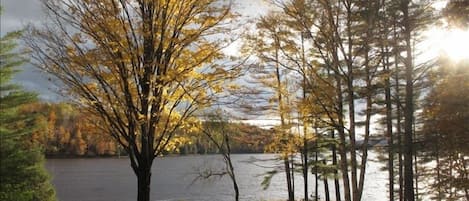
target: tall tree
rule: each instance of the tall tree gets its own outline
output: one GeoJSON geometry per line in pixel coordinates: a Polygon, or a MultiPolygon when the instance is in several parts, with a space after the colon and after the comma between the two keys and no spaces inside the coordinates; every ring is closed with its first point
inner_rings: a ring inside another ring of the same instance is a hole
{"type": "Polygon", "coordinates": [[[215,97],[222,89],[223,80],[228,78],[228,70],[217,61],[223,57],[220,51],[227,42],[220,33],[226,33],[230,27],[225,24],[233,17],[230,11],[231,3],[214,0],[192,0],[188,1],[166,0],[114,0],[92,1],[70,0],[66,1],[50,0],[42,0],[43,4],[48,10],[52,17],[53,24],[41,29],[31,28],[25,41],[32,50],[37,66],[55,77],[62,82],[65,89],[71,97],[95,115],[99,116],[108,132],[128,153],[132,169],[138,179],[138,201],[149,201],[150,197],[151,168],[155,158],[163,152],[177,131],[188,127],[197,120],[193,116],[194,112],[211,104],[215,97]]]}
{"type": "Polygon", "coordinates": [[[12,32],[0,38],[0,179],[0,200],[9,200],[28,201],[37,200],[52,201],[56,200],[55,195],[55,191],[50,182],[50,178],[44,167],[44,157],[40,147],[36,144],[30,144],[32,133],[35,128],[35,123],[34,116],[24,115],[18,112],[21,106],[33,102],[36,98],[35,94],[23,91],[19,86],[9,83],[14,74],[18,72],[17,67],[24,63],[24,59],[17,53],[15,40],[20,34],[20,32],[12,32]]]}
{"type": "Polygon", "coordinates": [[[469,141],[467,137],[469,131],[467,121],[469,117],[469,81],[468,60],[455,63],[441,58],[441,66],[432,72],[430,82],[433,83],[429,93],[425,99],[423,117],[425,119],[423,129],[424,137],[426,144],[424,150],[427,154],[431,156],[432,161],[436,161],[436,167],[431,169],[428,174],[432,179],[430,182],[429,194],[433,194],[432,198],[436,200],[469,200],[469,162],[468,158],[469,154],[469,150],[467,145],[469,141]]]}
{"type": "Polygon", "coordinates": [[[261,17],[256,25],[257,33],[247,37],[247,49],[251,50],[251,53],[258,57],[260,65],[257,65],[258,68],[254,69],[255,73],[253,76],[256,84],[264,87],[264,91],[268,91],[267,98],[271,105],[264,108],[273,111],[274,116],[280,119],[280,125],[275,129],[276,133],[275,140],[271,150],[280,151],[287,183],[288,199],[291,201],[295,199],[294,190],[294,170],[293,163],[290,159],[292,153],[296,152],[293,149],[294,146],[291,139],[291,133],[292,95],[291,91],[292,84],[288,75],[290,73],[286,67],[285,60],[284,47],[292,44],[285,41],[290,35],[286,26],[281,19],[281,13],[272,13],[266,16],[261,17]]]}

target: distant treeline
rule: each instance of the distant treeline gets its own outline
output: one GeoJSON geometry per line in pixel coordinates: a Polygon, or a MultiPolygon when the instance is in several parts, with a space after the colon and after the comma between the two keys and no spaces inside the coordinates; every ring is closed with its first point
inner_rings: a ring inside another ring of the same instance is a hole
{"type": "MultiPolygon", "coordinates": [[[[126,155],[125,151],[115,142],[109,134],[101,131],[97,126],[100,120],[95,118],[74,106],[67,103],[33,103],[25,106],[21,110],[22,113],[36,115],[35,124],[39,126],[32,134],[31,140],[43,146],[44,151],[47,157],[84,157],[107,156],[126,155]]],[[[228,123],[231,131],[232,147],[231,146],[232,153],[260,153],[264,152],[264,146],[270,143],[271,135],[269,130],[263,129],[252,125],[237,123],[228,123]]],[[[168,149],[165,154],[208,154],[217,153],[218,151],[211,141],[202,134],[197,132],[188,134],[183,133],[179,133],[177,139],[181,139],[168,149]]]]}

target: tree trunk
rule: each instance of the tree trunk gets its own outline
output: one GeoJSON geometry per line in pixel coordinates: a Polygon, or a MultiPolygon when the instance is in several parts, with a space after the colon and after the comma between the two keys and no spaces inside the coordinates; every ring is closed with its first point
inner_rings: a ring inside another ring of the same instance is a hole
{"type": "Polygon", "coordinates": [[[284,159],[284,164],[286,176],[287,184],[288,196],[288,200],[290,201],[294,201],[294,194],[292,184],[291,172],[290,168],[290,164],[288,156],[287,155],[284,159]]]}
{"type": "MultiPolygon", "coordinates": [[[[307,152],[308,152],[307,148],[307,144],[306,137],[304,137],[304,142],[303,147],[304,145],[303,154],[303,169],[304,187],[304,201],[308,201],[308,156],[307,152]]],[[[304,135],[306,134],[305,132],[304,135]]]]}
{"type": "MultiPolygon", "coordinates": [[[[340,186],[338,176],[338,172],[336,168],[334,171],[334,179],[335,193],[336,201],[341,201],[340,186]]],[[[332,162],[335,167],[337,164],[337,157],[336,148],[335,144],[333,144],[331,150],[332,148],[332,162]]],[[[334,139],[335,139],[334,130],[331,130],[331,138],[334,139]]]]}
{"type": "MultiPolygon", "coordinates": [[[[394,62],[395,70],[394,68],[395,82],[395,90],[396,118],[396,133],[397,137],[398,159],[398,165],[399,167],[398,172],[399,176],[398,180],[399,184],[399,201],[403,201],[404,199],[404,187],[403,164],[403,147],[401,127],[402,118],[401,117],[401,110],[400,89],[400,85],[399,81],[400,81],[398,60],[399,60],[398,50],[393,50],[394,52],[394,62]]],[[[393,35],[394,40],[397,40],[397,30],[395,22],[393,25],[393,35]]],[[[398,47],[393,47],[396,48],[398,47]]]]}
{"type": "Polygon", "coordinates": [[[149,167],[142,167],[144,168],[140,168],[137,173],[138,187],[138,193],[137,200],[140,201],[150,201],[150,188],[151,172],[151,168],[149,167]]]}
{"type": "MultiPolygon", "coordinates": [[[[283,96],[281,91],[282,87],[281,75],[280,70],[280,66],[278,62],[277,61],[275,67],[276,72],[277,90],[279,110],[279,114],[282,128],[284,128],[286,124],[285,122],[284,111],[285,113],[284,108],[283,104],[284,104],[283,96]]],[[[289,201],[294,201],[294,192],[292,184],[292,177],[289,158],[289,154],[286,153],[284,159],[283,157],[286,177],[287,182],[288,198],[289,201]]],[[[276,61],[280,60],[279,59],[278,47],[280,46],[279,41],[275,40],[276,44],[275,55],[276,61]]],[[[291,136],[288,136],[284,133],[282,133],[283,137],[286,139],[291,136]]]]}
{"type": "MultiPolygon", "coordinates": [[[[307,126],[306,121],[305,114],[302,114],[303,128],[303,169],[304,189],[304,201],[308,201],[308,153],[307,130],[307,126]]],[[[304,39],[304,35],[305,34],[301,33],[302,57],[302,69],[305,73],[306,72],[305,65],[305,56],[304,39]]],[[[307,74],[303,73],[303,100],[306,100],[306,75],[307,74]]]]}
{"type": "Polygon", "coordinates": [[[401,3],[401,11],[403,12],[404,36],[406,43],[405,74],[406,85],[405,90],[405,98],[404,119],[405,117],[404,126],[405,131],[404,142],[404,180],[405,178],[404,185],[405,185],[404,192],[404,201],[414,201],[415,199],[414,195],[413,172],[413,146],[413,114],[414,110],[413,105],[413,65],[412,56],[411,37],[411,32],[409,14],[409,0],[404,0],[401,3]]]}
{"type": "MultiPolygon", "coordinates": [[[[318,177],[319,176],[318,171],[318,149],[317,142],[315,142],[315,201],[316,201],[320,200],[317,198],[319,197],[318,192],[318,186],[319,182],[318,177]]],[[[316,132],[317,134],[317,129],[316,132]]]]}
{"type": "MultiPolygon", "coordinates": [[[[231,179],[233,184],[233,188],[235,193],[235,201],[239,201],[239,189],[236,178],[233,164],[231,158],[231,148],[229,136],[225,133],[224,132],[224,137],[226,149],[227,152],[225,153],[221,148],[219,145],[219,150],[223,155],[225,159],[225,163],[228,163],[229,173],[229,175],[231,179]]],[[[213,140],[215,144],[215,142],[213,139],[212,142],[213,140]]]]}
{"type": "MultiPolygon", "coordinates": [[[[330,201],[330,195],[328,183],[328,180],[326,176],[326,171],[324,171],[323,174],[323,180],[324,184],[325,196],[326,201],[330,201]]],[[[323,164],[326,165],[326,160],[323,160],[323,164]]]]}
{"type": "Polygon", "coordinates": [[[340,162],[340,168],[341,168],[344,191],[345,200],[347,201],[351,201],[350,188],[350,183],[348,173],[348,164],[347,157],[346,140],[344,126],[343,118],[344,118],[342,113],[343,109],[343,100],[341,82],[340,77],[337,81],[338,106],[339,107],[338,120],[339,122],[338,129],[340,141],[339,146],[339,154],[341,159],[340,162]]]}
{"type": "MultiPolygon", "coordinates": [[[[415,184],[415,199],[418,200],[419,200],[419,178],[418,165],[417,154],[417,150],[415,149],[413,149],[414,160],[415,174],[414,172],[415,184]]],[[[413,139],[416,139],[415,127],[415,123],[413,126],[413,139]]]]}
{"type": "Polygon", "coordinates": [[[230,171],[229,174],[233,184],[233,188],[235,193],[235,201],[239,201],[239,189],[235,175],[234,170],[233,163],[232,165],[231,157],[229,157],[227,158],[230,171]]]}
{"type": "Polygon", "coordinates": [[[291,182],[292,189],[291,187],[291,189],[293,200],[295,199],[295,194],[294,196],[295,190],[295,183],[294,166],[294,157],[293,159],[294,155],[292,154],[290,154],[290,162],[289,160],[290,166],[291,182]]]}
{"type": "Polygon", "coordinates": [[[390,73],[388,64],[390,63],[386,60],[385,73],[387,74],[385,80],[385,91],[386,113],[386,134],[388,145],[388,160],[389,182],[389,199],[390,201],[394,201],[394,155],[393,144],[394,144],[393,140],[392,127],[393,127],[392,122],[391,92],[390,85],[390,80],[388,76],[390,73]]]}
{"type": "MultiPolygon", "coordinates": [[[[350,146],[351,170],[351,175],[352,197],[353,201],[358,201],[359,191],[358,192],[357,162],[356,155],[357,157],[356,149],[355,122],[355,106],[354,101],[355,97],[355,92],[353,83],[355,78],[354,79],[353,56],[354,40],[352,39],[353,35],[352,30],[352,9],[350,5],[346,7],[346,19],[347,45],[348,48],[347,53],[348,56],[345,58],[346,62],[347,70],[346,77],[345,81],[346,81],[348,95],[347,100],[348,101],[349,127],[348,131],[349,133],[350,146]]],[[[349,2],[343,4],[349,4],[349,2]]]]}

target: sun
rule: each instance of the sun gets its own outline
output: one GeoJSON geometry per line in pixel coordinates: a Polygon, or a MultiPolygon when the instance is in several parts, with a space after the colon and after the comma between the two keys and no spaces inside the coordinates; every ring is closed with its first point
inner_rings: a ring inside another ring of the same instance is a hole
{"type": "Polygon", "coordinates": [[[469,60],[469,29],[433,29],[428,31],[427,36],[429,44],[430,42],[430,47],[438,54],[446,57],[453,61],[458,62],[462,60],[469,60]]]}
{"type": "Polygon", "coordinates": [[[469,30],[453,29],[455,30],[449,30],[442,42],[443,42],[441,46],[443,53],[447,56],[452,60],[458,61],[466,59],[469,59],[469,30]]]}

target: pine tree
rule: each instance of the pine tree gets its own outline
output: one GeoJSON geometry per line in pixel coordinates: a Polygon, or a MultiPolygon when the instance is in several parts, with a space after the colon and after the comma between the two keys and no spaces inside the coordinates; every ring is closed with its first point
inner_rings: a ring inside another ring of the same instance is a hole
{"type": "Polygon", "coordinates": [[[20,35],[20,32],[13,32],[6,35],[0,39],[0,142],[0,200],[33,201],[37,200],[44,201],[51,201],[55,200],[55,192],[50,182],[50,178],[44,167],[44,157],[39,147],[30,145],[28,138],[35,128],[34,122],[34,116],[28,115],[23,115],[17,111],[21,106],[33,102],[36,98],[35,94],[23,91],[19,86],[8,83],[14,74],[19,71],[15,68],[25,62],[18,53],[14,53],[17,44],[13,41],[20,35]]]}
{"type": "Polygon", "coordinates": [[[469,70],[468,72],[469,62],[465,61],[458,63],[453,63],[446,61],[442,61],[442,66],[431,73],[431,77],[430,81],[432,85],[430,92],[425,98],[424,110],[423,114],[424,122],[423,131],[425,142],[423,150],[430,161],[436,161],[436,167],[428,170],[426,174],[431,184],[427,192],[435,200],[469,200],[469,179],[467,165],[469,161],[467,157],[469,154],[469,149],[467,145],[469,141],[467,137],[469,133],[469,125],[467,121],[469,117],[469,70]]]}

